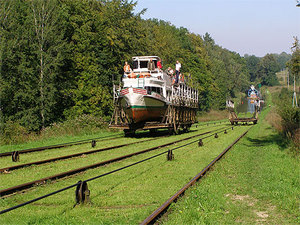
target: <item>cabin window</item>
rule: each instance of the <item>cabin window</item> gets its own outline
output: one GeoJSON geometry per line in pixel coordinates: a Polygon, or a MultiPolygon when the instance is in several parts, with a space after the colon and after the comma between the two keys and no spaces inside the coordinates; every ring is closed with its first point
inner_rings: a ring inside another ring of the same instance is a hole
{"type": "Polygon", "coordinates": [[[163,89],[159,87],[153,87],[145,86],[146,91],[147,89],[147,94],[149,94],[150,96],[151,92],[159,93],[158,94],[162,95],[163,93],[163,89]]]}
{"type": "Polygon", "coordinates": [[[147,68],[148,62],[149,61],[140,61],[140,68],[147,68]]]}
{"type": "Polygon", "coordinates": [[[138,69],[138,61],[133,61],[133,69],[138,69]]]}

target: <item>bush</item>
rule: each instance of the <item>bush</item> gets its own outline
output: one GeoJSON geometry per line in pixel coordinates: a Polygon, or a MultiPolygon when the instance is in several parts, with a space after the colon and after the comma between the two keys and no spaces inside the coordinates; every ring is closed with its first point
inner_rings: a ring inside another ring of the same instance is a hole
{"type": "Polygon", "coordinates": [[[24,142],[28,140],[29,136],[29,132],[25,127],[21,126],[19,122],[7,121],[8,122],[4,123],[3,130],[0,141],[1,144],[15,144],[24,142]]]}
{"type": "Polygon", "coordinates": [[[281,123],[284,134],[288,137],[292,139],[295,134],[297,129],[299,129],[300,119],[300,109],[297,107],[293,107],[292,104],[292,99],[293,93],[285,88],[283,88],[275,101],[275,102],[277,106],[277,111],[281,118],[281,123]]]}
{"type": "Polygon", "coordinates": [[[45,138],[56,137],[68,135],[92,134],[98,131],[107,127],[107,123],[102,118],[89,115],[82,115],[72,119],[59,123],[54,123],[42,130],[38,133],[33,132],[29,132],[29,130],[22,126],[21,126],[19,122],[8,121],[4,124],[3,131],[1,135],[0,143],[1,145],[10,144],[17,144],[24,143],[30,141],[37,140],[45,138]]]}
{"type": "Polygon", "coordinates": [[[283,134],[287,137],[292,140],[295,145],[295,151],[298,155],[299,151],[300,145],[300,108],[298,107],[293,107],[292,104],[292,100],[293,92],[289,91],[285,88],[282,88],[280,94],[276,96],[275,101],[277,108],[277,112],[281,118],[281,130],[283,134]]]}
{"type": "Polygon", "coordinates": [[[81,134],[83,133],[87,134],[91,134],[104,128],[107,127],[107,122],[105,122],[102,118],[91,115],[82,115],[72,119],[70,119],[60,123],[55,123],[44,129],[41,133],[42,136],[73,135],[81,134]]]}
{"type": "Polygon", "coordinates": [[[281,121],[283,129],[283,131],[287,137],[291,138],[296,134],[296,130],[299,129],[300,117],[300,109],[297,107],[292,107],[292,105],[290,104],[286,104],[278,108],[279,115],[281,116],[282,121],[281,121]]]}

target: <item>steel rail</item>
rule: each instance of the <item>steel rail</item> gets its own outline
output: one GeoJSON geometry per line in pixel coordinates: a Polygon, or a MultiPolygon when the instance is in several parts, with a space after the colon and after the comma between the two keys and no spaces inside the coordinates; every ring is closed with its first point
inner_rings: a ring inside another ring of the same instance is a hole
{"type": "MultiPolygon", "coordinates": [[[[105,137],[101,137],[88,139],[77,141],[70,142],[61,144],[52,145],[40,147],[26,149],[20,150],[14,150],[17,151],[20,153],[28,153],[38,151],[48,150],[53,149],[61,148],[69,146],[79,145],[83,144],[88,143],[93,140],[104,139],[105,141],[110,140],[116,139],[119,138],[123,137],[121,136],[120,135],[120,134],[116,135],[113,135],[105,137]],[[114,137],[111,136],[119,136],[121,137],[114,137]],[[113,137],[111,138],[110,138],[108,137],[113,137]],[[105,139],[106,138],[108,139],[105,139]]],[[[10,151],[12,152],[8,152],[0,153],[0,157],[9,156],[11,156],[14,151],[10,151]]]]}
{"type": "MultiPolygon", "coordinates": [[[[0,214],[4,214],[5,213],[21,207],[40,200],[53,195],[69,189],[78,185],[78,183],[71,185],[47,194],[39,197],[20,204],[14,206],[1,211],[0,210],[0,214]]],[[[83,182],[87,182],[106,176],[125,169],[139,164],[147,161],[160,156],[168,152],[169,150],[162,152],[144,159],[128,165],[114,170],[88,179],[83,181],[83,182]]],[[[187,146],[196,142],[197,141],[194,141],[187,144],[173,148],[172,150],[174,150],[187,146]]]]}
{"type": "Polygon", "coordinates": [[[204,121],[198,122],[193,124],[192,126],[207,126],[213,124],[214,124],[214,125],[228,122],[228,119],[222,119],[224,120],[210,121],[204,121]]]}
{"type": "Polygon", "coordinates": [[[108,160],[100,162],[83,167],[64,172],[47,177],[32,181],[8,188],[0,190],[0,197],[3,198],[3,197],[14,193],[18,191],[24,190],[32,187],[36,185],[42,184],[49,180],[52,180],[62,178],[68,176],[85,171],[86,170],[94,168],[105,165],[111,163],[123,160],[124,159],[129,158],[133,156],[138,155],[158,149],[165,147],[187,140],[200,136],[211,133],[224,128],[219,128],[218,129],[211,131],[209,131],[189,137],[184,138],[179,140],[154,147],[143,150],[129,154],[115,158],[108,160]]]}
{"type": "MultiPolygon", "coordinates": [[[[20,153],[28,153],[38,151],[48,150],[53,149],[62,148],[64,147],[78,145],[88,143],[93,140],[104,139],[105,141],[110,140],[111,140],[123,137],[124,136],[120,136],[122,134],[118,134],[114,135],[110,135],[110,136],[94,138],[76,141],[70,142],[65,143],[61,144],[52,145],[40,147],[32,148],[25,149],[12,151],[8,152],[0,153],[0,157],[10,156],[14,153],[13,152],[17,151],[20,153]],[[114,136],[118,136],[120,137],[112,137],[114,136]],[[111,137],[113,138],[108,138],[111,137]]],[[[220,123],[220,124],[224,121],[219,121],[221,122],[215,122],[207,123],[207,125],[210,124],[215,124],[220,123]]],[[[197,125],[200,126],[205,126],[203,125],[197,125]]],[[[206,123],[205,124],[206,126],[206,123]]]]}
{"type": "Polygon", "coordinates": [[[159,138],[152,138],[154,139],[140,141],[131,143],[124,144],[98,149],[82,152],[68,155],[52,158],[38,161],[21,164],[9,167],[1,168],[0,169],[0,173],[6,172],[22,168],[33,165],[38,165],[47,163],[71,158],[95,153],[105,151],[114,149],[128,146],[145,142],[152,141],[157,139],[159,138]]]}
{"type": "Polygon", "coordinates": [[[77,153],[69,155],[62,156],[48,159],[38,161],[26,163],[8,167],[2,168],[0,168],[0,173],[6,172],[22,168],[33,165],[39,165],[51,162],[58,161],[75,157],[79,157],[79,156],[91,154],[104,151],[110,150],[118,148],[124,147],[135,144],[142,143],[148,141],[156,140],[157,139],[166,136],[159,136],[161,137],[150,139],[152,140],[147,140],[131,143],[125,144],[99,149],[92,150],[84,152],[77,153]]]}
{"type": "Polygon", "coordinates": [[[192,179],[183,187],[176,193],[164,203],[149,216],[141,223],[139,224],[143,225],[150,224],[154,224],[157,220],[168,208],[174,201],[184,194],[184,193],[189,187],[193,185],[215,164],[216,160],[217,161],[230,149],[244,136],[248,133],[247,132],[252,128],[250,128],[246,131],[240,136],[222,152],[199,173],[192,179]]]}
{"type": "MultiPolygon", "coordinates": [[[[137,142],[115,146],[99,149],[89,151],[63,156],[38,161],[26,163],[8,167],[2,168],[0,168],[0,173],[6,172],[22,168],[33,165],[39,165],[51,162],[62,160],[70,158],[77,157],[84,155],[91,154],[103,151],[105,151],[117,148],[128,146],[134,144],[145,142],[146,141],[139,141],[141,142],[137,142]]],[[[160,136],[160,137],[149,140],[145,140],[147,141],[151,141],[157,139],[161,137],[166,137],[164,136],[160,136]]],[[[198,129],[201,130],[203,129],[198,129]]]]}

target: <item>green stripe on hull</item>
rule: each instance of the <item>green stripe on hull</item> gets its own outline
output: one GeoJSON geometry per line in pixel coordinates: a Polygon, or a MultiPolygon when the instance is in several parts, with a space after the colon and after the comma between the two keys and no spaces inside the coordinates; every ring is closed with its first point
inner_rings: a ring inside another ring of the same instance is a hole
{"type": "Polygon", "coordinates": [[[150,108],[165,108],[165,106],[143,106],[133,105],[135,106],[130,106],[130,108],[145,108],[143,109],[150,108]]]}

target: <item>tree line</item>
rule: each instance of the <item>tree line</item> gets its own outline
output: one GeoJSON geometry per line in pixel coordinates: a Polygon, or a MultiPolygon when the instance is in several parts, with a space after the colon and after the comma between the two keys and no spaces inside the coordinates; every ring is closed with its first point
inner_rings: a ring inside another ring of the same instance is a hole
{"type": "Polygon", "coordinates": [[[181,61],[183,74],[191,74],[191,84],[199,90],[200,102],[199,106],[200,110],[221,109],[225,108],[225,100],[229,97],[235,97],[238,92],[245,91],[249,86],[251,82],[259,82],[266,85],[273,85],[277,82],[274,73],[280,70],[282,58],[278,59],[273,55],[268,55],[262,58],[251,56],[242,57],[237,53],[225,49],[217,45],[208,33],[203,36],[193,33],[182,27],[178,28],[168,22],[154,19],[145,20],[140,17],[144,12],[134,13],[136,3],[128,0],[1,0],[0,5],[0,112],[2,127],[8,121],[14,121],[32,131],[38,131],[54,123],[85,114],[89,114],[99,117],[108,119],[113,111],[112,92],[113,76],[117,81],[121,77],[124,61],[130,61],[132,56],[145,55],[156,55],[162,57],[164,70],[169,66],[174,67],[176,60],[181,61]]]}

